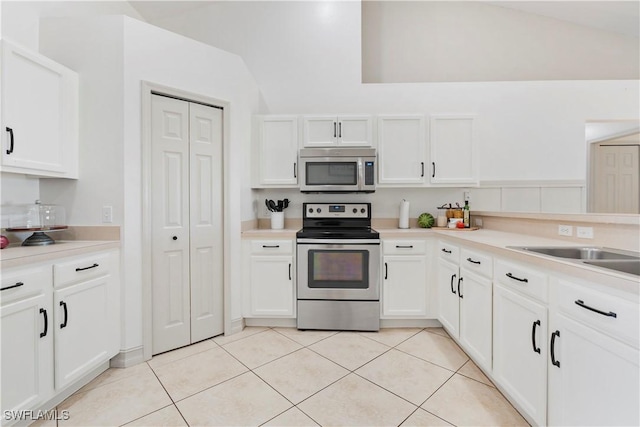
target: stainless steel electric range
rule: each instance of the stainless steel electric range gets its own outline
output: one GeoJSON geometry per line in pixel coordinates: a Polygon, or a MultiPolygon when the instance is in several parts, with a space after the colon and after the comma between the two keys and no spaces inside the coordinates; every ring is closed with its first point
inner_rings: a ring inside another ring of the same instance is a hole
{"type": "Polygon", "coordinates": [[[380,234],[371,228],[371,203],[303,203],[303,228],[297,232],[297,328],[303,329],[378,331],[380,323],[380,234]]]}

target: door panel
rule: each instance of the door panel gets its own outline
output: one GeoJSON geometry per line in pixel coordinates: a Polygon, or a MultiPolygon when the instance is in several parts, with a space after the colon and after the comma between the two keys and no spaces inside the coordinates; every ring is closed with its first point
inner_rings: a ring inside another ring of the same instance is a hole
{"type": "Polygon", "coordinates": [[[191,103],[189,106],[190,114],[190,244],[191,298],[191,343],[223,333],[223,294],[222,273],[223,269],[222,188],[223,181],[222,144],[223,137],[222,126],[222,109],[191,103]]]}
{"type": "Polygon", "coordinates": [[[640,174],[639,159],[640,147],[635,145],[599,145],[596,151],[594,193],[594,211],[606,213],[640,213],[640,174]]]}
{"type": "Polygon", "coordinates": [[[179,100],[152,95],[152,164],[151,169],[153,188],[151,194],[152,218],[152,278],[153,354],[190,344],[189,250],[189,104],[179,100]]]}

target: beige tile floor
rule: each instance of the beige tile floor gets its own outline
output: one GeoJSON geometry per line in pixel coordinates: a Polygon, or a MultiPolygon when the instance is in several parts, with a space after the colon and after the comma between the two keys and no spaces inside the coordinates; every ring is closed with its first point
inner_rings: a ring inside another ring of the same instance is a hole
{"type": "Polygon", "coordinates": [[[126,369],[110,369],[59,405],[57,411],[69,410],[70,420],[58,421],[58,425],[169,426],[340,426],[499,426],[528,425],[525,421],[466,355],[442,329],[385,329],[377,333],[301,331],[288,328],[264,328],[248,327],[241,333],[228,337],[219,337],[156,356],[148,362],[126,369]]]}

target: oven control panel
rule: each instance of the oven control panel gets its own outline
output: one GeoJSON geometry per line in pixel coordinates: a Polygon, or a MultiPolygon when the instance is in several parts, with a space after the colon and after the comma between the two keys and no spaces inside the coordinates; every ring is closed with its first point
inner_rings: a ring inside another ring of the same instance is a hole
{"type": "Polygon", "coordinates": [[[370,203],[348,203],[344,204],[322,203],[304,203],[304,218],[370,218],[370,203]]]}

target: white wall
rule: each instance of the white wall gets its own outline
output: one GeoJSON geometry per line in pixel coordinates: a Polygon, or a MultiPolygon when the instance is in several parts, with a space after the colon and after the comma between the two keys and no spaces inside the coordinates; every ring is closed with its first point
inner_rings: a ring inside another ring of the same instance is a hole
{"type": "MultiPolygon", "coordinates": [[[[463,81],[563,80],[637,79],[640,72],[640,46],[638,37],[623,35],[561,20],[480,2],[412,1],[368,1],[362,3],[362,63],[363,83],[463,81]]],[[[584,2],[573,2],[576,12],[582,12],[584,2]]]]}
{"type": "Polygon", "coordinates": [[[39,19],[46,17],[66,17],[73,16],[112,15],[124,14],[140,20],[145,20],[128,2],[124,1],[8,1],[2,0],[2,35],[34,51],[39,51],[39,19]]]}
{"type": "MultiPolygon", "coordinates": [[[[82,72],[80,84],[87,85],[87,70],[102,72],[95,77],[106,83],[89,92],[80,90],[80,109],[86,113],[86,109],[96,110],[97,114],[86,114],[80,124],[83,142],[80,146],[81,155],[86,159],[80,165],[81,181],[74,182],[56,179],[44,179],[40,180],[17,174],[2,174],[3,187],[1,204],[14,204],[21,199],[20,203],[31,203],[40,196],[39,182],[43,187],[43,202],[54,203],[48,198],[54,188],[58,188],[57,202],[67,207],[67,221],[74,225],[94,225],[101,221],[100,210],[102,205],[114,205],[114,224],[121,224],[122,214],[122,179],[114,178],[108,181],[99,179],[99,170],[118,166],[113,157],[121,157],[120,144],[113,145],[113,136],[122,133],[111,117],[107,120],[104,116],[118,114],[111,103],[118,94],[111,86],[114,67],[118,67],[118,61],[108,45],[96,45],[95,49],[85,48],[84,55],[93,59],[82,62],[82,70],[78,69],[80,65],[69,57],[65,59],[75,71],[82,72]],[[91,99],[100,99],[101,103],[94,103],[91,99]],[[65,189],[76,187],[72,192],[65,189]]],[[[69,16],[89,16],[103,14],[124,14],[143,19],[126,1],[59,2],[53,1],[1,1],[1,38],[8,38],[34,51],[40,51],[41,43],[46,49],[47,39],[40,41],[40,19],[46,17],[69,16]]],[[[89,34],[95,42],[111,39],[103,34],[89,34]]]]}
{"type": "MultiPolygon", "coordinates": [[[[123,226],[123,332],[122,349],[130,349],[142,345],[142,320],[141,211],[142,203],[141,170],[141,81],[147,81],[230,102],[231,125],[230,134],[230,170],[241,171],[249,148],[251,117],[257,110],[259,98],[258,88],[241,59],[234,55],[127,17],[86,17],[82,19],[47,19],[41,26],[41,42],[50,56],[63,63],[72,63],[79,72],[86,109],[81,108],[81,145],[87,141],[94,141],[92,145],[104,144],[103,150],[113,150],[113,164],[106,156],[104,167],[91,161],[105,154],[98,147],[82,152],[80,163],[88,159],[95,172],[91,177],[81,175],[78,184],[86,188],[114,185],[104,191],[121,195],[114,203],[114,212],[121,213],[117,222],[123,226]],[[114,61],[111,68],[101,69],[103,48],[106,61],[114,61]],[[98,105],[105,100],[106,90],[115,92],[106,106],[98,105]],[[114,132],[104,135],[100,133],[111,126],[114,132]]],[[[231,247],[232,319],[241,318],[240,271],[240,225],[242,196],[251,204],[251,190],[243,187],[242,174],[232,174],[230,189],[230,212],[231,247]]],[[[96,224],[89,213],[101,206],[98,199],[84,200],[82,189],[65,182],[58,182],[53,185],[42,184],[42,191],[55,200],[62,200],[71,205],[82,204],[76,219],[96,224]]]]}
{"type": "Polygon", "coordinates": [[[586,148],[584,130],[585,121],[589,119],[633,119],[640,115],[639,103],[640,87],[638,80],[554,81],[370,84],[361,84],[361,2],[215,2],[208,6],[156,22],[166,28],[236,53],[242,56],[258,82],[264,101],[264,113],[476,113],[477,120],[480,181],[561,180],[586,180],[586,148]]]}

